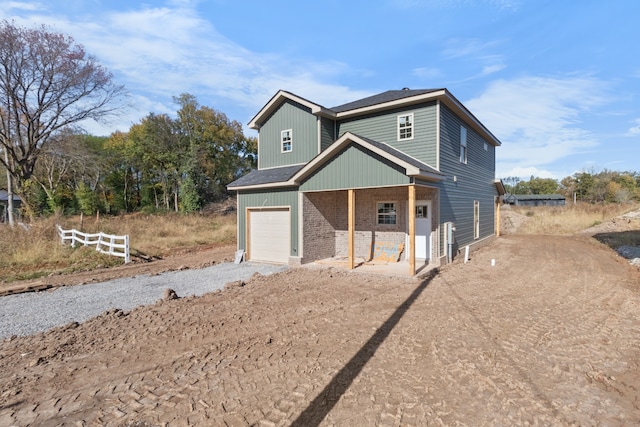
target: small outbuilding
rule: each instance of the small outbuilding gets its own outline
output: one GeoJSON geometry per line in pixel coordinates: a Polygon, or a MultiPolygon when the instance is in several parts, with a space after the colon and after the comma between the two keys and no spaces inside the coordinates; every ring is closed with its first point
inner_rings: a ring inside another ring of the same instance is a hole
{"type": "MultiPolygon", "coordinates": [[[[0,188],[0,222],[8,222],[8,191],[0,188]]],[[[13,198],[13,203],[14,211],[20,209],[22,201],[20,197],[14,194],[12,198],[13,198]]]]}
{"type": "Polygon", "coordinates": [[[566,198],[559,194],[507,194],[504,198],[504,202],[507,204],[517,206],[566,206],[566,198]]]}

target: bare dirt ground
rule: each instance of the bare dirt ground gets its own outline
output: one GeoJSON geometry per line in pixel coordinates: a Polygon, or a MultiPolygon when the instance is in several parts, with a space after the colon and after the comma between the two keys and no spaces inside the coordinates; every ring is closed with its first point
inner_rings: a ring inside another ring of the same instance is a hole
{"type": "Polygon", "coordinates": [[[33,336],[9,339],[0,343],[0,425],[80,426],[85,425],[136,426],[176,425],[237,426],[317,426],[532,425],[623,426],[640,424],[640,273],[624,259],[588,235],[542,236],[509,234],[473,254],[469,263],[455,262],[419,279],[367,275],[330,268],[305,267],[251,280],[202,297],[169,300],[128,312],[112,311],[79,325],[75,324],[33,336]]]}

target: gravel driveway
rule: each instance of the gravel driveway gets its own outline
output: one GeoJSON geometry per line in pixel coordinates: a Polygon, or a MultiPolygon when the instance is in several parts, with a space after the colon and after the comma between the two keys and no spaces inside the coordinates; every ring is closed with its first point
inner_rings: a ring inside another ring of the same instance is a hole
{"type": "Polygon", "coordinates": [[[179,297],[194,295],[198,296],[223,288],[226,283],[247,279],[255,273],[266,275],[285,270],[286,266],[271,265],[247,262],[239,264],[223,263],[201,269],[175,271],[153,276],[146,275],[97,283],[56,288],[52,291],[35,293],[26,293],[0,297],[0,340],[13,335],[23,336],[43,331],[72,322],[83,322],[108,310],[117,308],[127,311],[141,305],[148,305],[158,301],[167,287],[173,289],[179,297]]]}

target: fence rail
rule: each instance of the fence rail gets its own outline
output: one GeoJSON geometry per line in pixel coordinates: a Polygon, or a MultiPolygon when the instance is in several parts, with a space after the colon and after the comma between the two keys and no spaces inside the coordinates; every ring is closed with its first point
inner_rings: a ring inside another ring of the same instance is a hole
{"type": "Polygon", "coordinates": [[[61,243],[65,244],[66,241],[70,241],[73,248],[78,242],[85,246],[96,245],[96,250],[102,253],[123,258],[125,263],[130,263],[129,235],[120,236],[107,234],[101,232],[92,234],[84,233],[74,229],[68,230],[64,230],[58,224],[57,228],[61,239],[61,243]]]}

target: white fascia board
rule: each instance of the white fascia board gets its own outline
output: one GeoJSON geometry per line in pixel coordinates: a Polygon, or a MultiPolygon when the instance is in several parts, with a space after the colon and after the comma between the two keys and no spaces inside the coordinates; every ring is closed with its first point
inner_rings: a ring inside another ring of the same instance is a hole
{"type": "Polygon", "coordinates": [[[266,189],[287,187],[295,187],[298,185],[291,180],[280,182],[262,184],[243,186],[226,187],[228,191],[241,191],[247,190],[266,189]]]}
{"type": "Polygon", "coordinates": [[[321,115],[334,118],[336,114],[320,105],[314,103],[289,92],[280,89],[271,99],[254,117],[249,123],[248,126],[253,129],[259,130],[261,121],[274,111],[285,99],[288,99],[305,106],[311,110],[312,114],[317,115],[321,115]]]}

